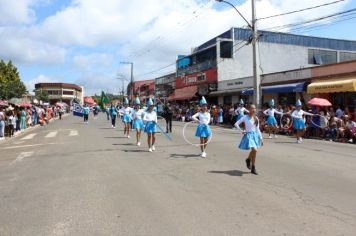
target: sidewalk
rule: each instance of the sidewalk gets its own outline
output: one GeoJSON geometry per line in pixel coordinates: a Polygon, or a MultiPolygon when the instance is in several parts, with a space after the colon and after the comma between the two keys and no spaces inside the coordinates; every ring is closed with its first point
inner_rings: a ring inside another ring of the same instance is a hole
{"type": "MultiPolygon", "coordinates": [[[[4,137],[6,138],[2,140],[0,140],[0,146],[3,143],[8,142],[6,141],[13,140],[15,138],[23,136],[23,135],[36,129],[42,125],[38,124],[37,125],[29,127],[27,129],[16,132],[12,138],[8,137],[4,137]]],[[[59,120],[59,117],[54,117],[56,118],[52,118],[47,125],[48,125],[56,120],[59,120]]],[[[70,115],[70,113],[68,113],[63,115],[62,114],[62,119],[70,115]]]]}

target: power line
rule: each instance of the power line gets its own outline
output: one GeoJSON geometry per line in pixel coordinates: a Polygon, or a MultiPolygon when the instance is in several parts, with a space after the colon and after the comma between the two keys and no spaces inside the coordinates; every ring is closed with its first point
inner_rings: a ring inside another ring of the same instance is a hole
{"type": "Polygon", "coordinates": [[[287,15],[301,12],[318,8],[331,5],[334,4],[346,1],[344,0],[338,0],[336,1],[327,3],[319,5],[306,8],[292,11],[279,14],[269,16],[260,18],[256,20],[261,20],[268,19],[276,17],[278,17],[287,15]]]}
{"type": "Polygon", "coordinates": [[[207,8],[208,4],[214,0],[207,0],[207,2],[203,3],[200,7],[192,12],[193,15],[189,20],[178,22],[176,27],[166,34],[162,35],[156,37],[139,50],[135,52],[131,53],[129,57],[135,56],[139,54],[143,54],[148,53],[152,51],[152,49],[156,48],[159,41],[165,40],[169,38],[173,35],[179,32],[179,27],[181,28],[180,31],[181,30],[190,25],[190,23],[195,21],[207,8]]]}
{"type": "Polygon", "coordinates": [[[356,11],[356,8],[353,8],[353,9],[328,15],[312,19],[300,22],[288,24],[262,29],[265,30],[281,30],[287,28],[299,26],[307,24],[313,23],[324,20],[332,18],[354,12],[356,11]]]}

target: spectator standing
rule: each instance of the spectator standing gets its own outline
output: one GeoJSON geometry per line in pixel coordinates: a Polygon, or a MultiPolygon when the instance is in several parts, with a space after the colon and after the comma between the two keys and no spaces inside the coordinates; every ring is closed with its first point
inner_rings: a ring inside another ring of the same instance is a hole
{"type": "Polygon", "coordinates": [[[12,137],[14,136],[15,124],[15,119],[13,111],[10,110],[7,115],[7,120],[9,132],[9,136],[12,137]]]}
{"type": "Polygon", "coordinates": [[[4,108],[0,108],[0,140],[4,139],[5,137],[5,115],[3,109],[4,108]]]}
{"type": "Polygon", "coordinates": [[[169,104],[171,103],[167,103],[166,107],[165,105],[163,111],[165,112],[163,112],[165,120],[166,120],[166,131],[167,133],[172,132],[172,126],[173,114],[173,110],[171,105],[169,104]]]}

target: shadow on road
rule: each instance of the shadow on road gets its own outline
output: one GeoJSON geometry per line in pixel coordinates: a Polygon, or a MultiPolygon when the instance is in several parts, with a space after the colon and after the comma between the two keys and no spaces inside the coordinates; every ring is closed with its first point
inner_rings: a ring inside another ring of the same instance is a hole
{"type": "MultiPolygon", "coordinates": [[[[124,144],[113,144],[111,145],[118,146],[134,146],[134,144],[132,143],[126,143],[124,144]]],[[[136,146],[136,145],[135,144],[135,146],[136,146]]]]}
{"type": "Polygon", "coordinates": [[[124,152],[128,152],[137,153],[148,152],[145,150],[122,150],[124,152]]]}
{"type": "Polygon", "coordinates": [[[210,171],[207,173],[220,174],[224,174],[232,176],[240,176],[240,177],[244,175],[244,174],[248,174],[251,172],[246,172],[238,170],[230,170],[226,171],[210,171]]]}
{"type": "Polygon", "coordinates": [[[170,157],[175,158],[193,158],[200,157],[200,155],[192,154],[171,154],[170,157]]]}

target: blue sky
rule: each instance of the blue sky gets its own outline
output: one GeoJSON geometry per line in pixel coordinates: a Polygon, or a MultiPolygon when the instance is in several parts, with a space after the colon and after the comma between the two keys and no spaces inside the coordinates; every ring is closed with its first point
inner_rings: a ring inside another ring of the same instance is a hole
{"type": "MultiPolygon", "coordinates": [[[[121,82],[117,79],[118,75],[129,77],[129,66],[119,64],[120,61],[133,61],[135,65],[135,79],[139,80],[154,78],[174,70],[174,66],[152,74],[142,75],[173,62],[178,54],[188,54],[191,48],[202,43],[234,26],[241,26],[245,24],[229,6],[209,0],[145,0],[101,0],[2,0],[0,7],[0,44],[2,48],[0,52],[0,59],[11,60],[18,66],[21,76],[29,90],[33,89],[34,84],[38,82],[53,82],[60,81],[74,83],[85,86],[85,90],[89,95],[98,93],[102,90],[114,93],[121,91],[121,82]]],[[[291,15],[261,22],[261,28],[297,22],[349,9],[356,8],[356,0],[346,0],[344,2],[306,12],[291,15]]],[[[257,11],[258,17],[271,15],[321,4],[333,1],[329,0],[259,0],[257,11]]],[[[336,24],[327,24],[320,30],[302,33],[315,36],[356,40],[355,19],[336,24]]],[[[248,19],[250,19],[250,1],[243,1],[231,0],[248,19]]]]}

